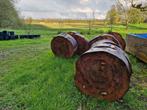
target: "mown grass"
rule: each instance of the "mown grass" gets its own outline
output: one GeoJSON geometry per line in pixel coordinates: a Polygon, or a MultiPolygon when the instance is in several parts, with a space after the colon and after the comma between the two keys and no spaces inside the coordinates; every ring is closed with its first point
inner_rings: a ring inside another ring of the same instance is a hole
{"type": "MultiPolygon", "coordinates": [[[[73,28],[61,30],[57,28],[51,28],[39,25],[32,25],[31,27],[29,26],[20,27],[19,29],[7,29],[10,30],[14,30],[18,34],[30,33],[37,34],[41,34],[42,38],[29,40],[29,39],[6,41],[0,41],[0,110],[77,110],[81,105],[84,110],[146,110],[147,106],[147,65],[131,55],[129,55],[133,70],[131,81],[130,88],[126,95],[124,97],[122,102],[112,102],[112,103],[102,100],[87,96],[81,93],[75,86],[74,81],[75,67],[75,63],[78,58],[78,56],[68,59],[60,58],[54,56],[50,48],[50,42],[53,37],[60,31],[77,31],[83,34],[89,39],[99,34],[107,32],[110,28],[96,28],[92,29],[91,34],[88,33],[88,29],[73,29],[73,28]],[[31,31],[28,30],[31,29],[31,31]]],[[[128,32],[131,33],[139,33],[146,32],[147,24],[142,24],[140,25],[130,25],[128,32]]],[[[115,26],[113,31],[118,31],[125,37],[126,32],[124,26],[115,26]]]]}

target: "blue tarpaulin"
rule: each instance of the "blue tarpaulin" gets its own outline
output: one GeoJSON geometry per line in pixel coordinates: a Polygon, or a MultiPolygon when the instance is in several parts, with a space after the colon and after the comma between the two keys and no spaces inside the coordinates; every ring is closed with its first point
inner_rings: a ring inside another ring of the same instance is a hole
{"type": "Polygon", "coordinates": [[[143,38],[147,39],[147,33],[143,34],[129,34],[131,35],[139,38],[143,38]]]}

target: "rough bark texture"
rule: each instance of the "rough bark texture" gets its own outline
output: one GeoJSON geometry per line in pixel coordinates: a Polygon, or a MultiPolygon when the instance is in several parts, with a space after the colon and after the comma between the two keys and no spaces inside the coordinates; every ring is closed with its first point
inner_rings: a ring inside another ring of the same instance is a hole
{"type": "Polygon", "coordinates": [[[121,99],[125,94],[129,88],[129,85],[131,73],[132,72],[130,64],[128,59],[125,53],[119,46],[118,42],[112,42],[116,40],[113,40],[110,36],[110,39],[106,37],[105,36],[106,40],[105,39],[99,40],[99,38],[97,42],[92,41],[94,42],[93,46],[91,43],[91,49],[90,49],[81,56],[80,57],[76,63],[76,69],[75,82],[76,86],[80,89],[80,91],[88,95],[93,96],[98,98],[103,99],[110,101],[113,101],[121,99]]]}
{"type": "Polygon", "coordinates": [[[120,43],[122,47],[123,50],[125,50],[126,46],[125,40],[123,38],[119,33],[115,32],[111,32],[107,33],[110,34],[114,36],[120,43]]]}
{"type": "Polygon", "coordinates": [[[67,34],[69,34],[77,41],[78,47],[76,53],[76,54],[81,55],[82,54],[89,49],[89,45],[87,39],[86,41],[85,37],[80,34],[76,32],[70,32],[67,34]]]}
{"type": "Polygon", "coordinates": [[[101,40],[107,39],[112,41],[118,45],[120,48],[121,46],[120,42],[112,35],[110,34],[103,34],[105,35],[101,35],[96,37],[89,42],[89,44],[90,48],[93,44],[94,43],[101,40]]]}
{"type": "Polygon", "coordinates": [[[73,37],[68,34],[64,33],[61,34],[54,38],[51,42],[51,48],[53,52],[56,56],[68,58],[73,56],[75,53],[77,49],[77,45],[78,46],[76,41],[73,37]]]}

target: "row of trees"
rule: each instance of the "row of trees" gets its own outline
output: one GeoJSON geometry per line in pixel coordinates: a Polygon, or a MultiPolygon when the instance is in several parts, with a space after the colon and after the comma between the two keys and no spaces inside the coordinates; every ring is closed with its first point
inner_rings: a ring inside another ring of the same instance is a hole
{"type": "MultiPolygon", "coordinates": [[[[115,5],[114,4],[108,12],[107,11],[106,19],[107,23],[111,25],[116,24],[124,24],[126,25],[126,29],[128,29],[128,25],[129,23],[133,24],[138,23],[142,23],[146,21],[147,19],[147,11],[144,9],[146,9],[145,7],[141,7],[142,4],[137,4],[139,5],[133,4],[134,2],[134,0],[116,0],[117,1],[115,5]]],[[[138,0],[135,0],[136,1],[138,0]]],[[[111,27],[112,29],[112,26],[111,27]]]]}
{"type": "MultiPolygon", "coordinates": [[[[141,23],[145,21],[147,21],[147,6],[144,6],[143,8],[143,4],[134,4],[134,2],[139,1],[141,0],[115,0],[117,1],[116,5],[113,5],[110,10],[109,10],[107,14],[106,19],[108,23],[114,25],[112,24],[122,23],[126,25],[126,30],[128,27],[128,23],[141,23]]],[[[1,0],[0,1],[0,27],[16,26],[21,24],[21,19],[20,21],[18,13],[15,8],[14,3],[14,2],[18,0],[1,0]]],[[[95,18],[95,12],[93,11],[92,13],[93,19],[91,19],[85,18],[88,20],[86,21],[87,23],[90,31],[93,24],[94,24],[95,18]]],[[[33,20],[28,20],[31,21],[33,20]]],[[[59,22],[61,21],[60,19],[59,22]]]]}
{"type": "Polygon", "coordinates": [[[12,27],[17,26],[21,24],[21,19],[20,21],[19,16],[15,8],[14,3],[16,1],[12,0],[0,0],[0,27],[7,27],[14,26],[12,27]]]}
{"type": "Polygon", "coordinates": [[[124,13],[120,10],[119,10],[114,4],[108,12],[107,11],[106,19],[110,25],[111,24],[124,23],[126,19],[129,23],[135,24],[136,23],[142,23],[146,20],[146,16],[145,12],[143,12],[135,8],[129,8],[131,9],[127,10],[127,13],[124,13]]]}

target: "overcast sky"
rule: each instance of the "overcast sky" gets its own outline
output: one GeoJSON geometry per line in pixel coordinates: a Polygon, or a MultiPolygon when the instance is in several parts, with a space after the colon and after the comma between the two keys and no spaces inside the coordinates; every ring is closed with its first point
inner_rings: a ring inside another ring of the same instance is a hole
{"type": "MultiPolygon", "coordinates": [[[[17,10],[19,10],[20,14],[21,17],[26,18],[30,17],[35,18],[58,18],[63,19],[67,18],[78,19],[93,18],[93,15],[95,15],[95,18],[100,19],[104,19],[106,15],[106,12],[110,9],[113,4],[115,4],[115,0],[16,0],[19,2],[15,3],[17,10]],[[95,14],[92,13],[94,12],[95,14]]],[[[142,2],[146,2],[147,4],[147,0],[139,0],[142,2]]]]}
{"type": "Polygon", "coordinates": [[[31,17],[34,18],[67,18],[80,19],[89,18],[93,16],[93,10],[95,13],[95,18],[100,19],[106,18],[105,17],[106,13],[111,7],[114,4],[115,0],[18,0],[17,4],[16,2],[16,7],[19,11],[21,16],[25,18],[31,17]]]}
{"type": "Polygon", "coordinates": [[[100,19],[106,18],[105,17],[106,13],[115,2],[115,0],[18,0],[18,3],[17,1],[16,6],[19,11],[21,16],[25,18],[31,17],[34,18],[71,18],[76,19],[85,18],[89,18],[93,16],[93,10],[95,13],[95,18],[100,19]]]}

